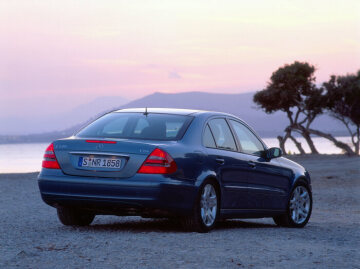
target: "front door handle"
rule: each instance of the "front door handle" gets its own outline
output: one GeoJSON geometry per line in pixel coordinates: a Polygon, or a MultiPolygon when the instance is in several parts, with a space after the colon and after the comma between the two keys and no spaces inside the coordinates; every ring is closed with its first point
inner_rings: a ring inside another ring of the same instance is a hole
{"type": "Polygon", "coordinates": [[[256,167],[256,163],[252,161],[249,161],[248,164],[251,168],[255,168],[256,167]]]}
{"type": "Polygon", "coordinates": [[[225,160],[221,158],[216,158],[216,162],[221,165],[223,165],[225,162],[225,160]]]}

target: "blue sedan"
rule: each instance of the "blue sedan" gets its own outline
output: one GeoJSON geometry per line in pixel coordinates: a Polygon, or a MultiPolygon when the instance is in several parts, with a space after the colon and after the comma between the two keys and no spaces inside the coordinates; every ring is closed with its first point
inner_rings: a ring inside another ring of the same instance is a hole
{"type": "Polygon", "coordinates": [[[59,219],[64,225],[90,225],[96,215],[115,215],[122,216],[137,215],[145,217],[161,217],[176,218],[192,231],[206,232],[215,227],[217,220],[232,218],[255,218],[272,217],[277,225],[289,227],[304,227],[309,220],[312,208],[311,180],[308,172],[300,165],[283,157],[280,148],[268,148],[255,132],[242,120],[230,114],[215,112],[181,109],[140,108],[114,111],[99,118],[71,137],[54,141],[46,150],[38,182],[42,198],[45,203],[56,208],[59,219]]]}

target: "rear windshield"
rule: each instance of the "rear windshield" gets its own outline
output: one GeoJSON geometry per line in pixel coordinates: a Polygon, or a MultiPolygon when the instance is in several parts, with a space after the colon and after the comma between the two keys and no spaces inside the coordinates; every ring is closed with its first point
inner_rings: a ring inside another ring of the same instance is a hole
{"type": "Polygon", "coordinates": [[[134,139],[157,140],[179,140],[183,135],[191,121],[193,117],[181,115],[161,114],[149,113],[147,116],[142,113],[123,113],[113,112],[98,119],[77,133],[76,137],[89,138],[115,138],[134,139]]]}

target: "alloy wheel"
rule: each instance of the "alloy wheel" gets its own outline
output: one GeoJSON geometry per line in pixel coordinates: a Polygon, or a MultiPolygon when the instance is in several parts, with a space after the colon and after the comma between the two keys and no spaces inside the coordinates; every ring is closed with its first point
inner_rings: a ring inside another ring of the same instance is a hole
{"type": "Polygon", "coordinates": [[[213,185],[211,184],[206,184],[203,189],[201,196],[200,203],[200,209],[201,217],[203,222],[207,227],[211,226],[215,222],[217,213],[217,196],[216,191],[213,185]]]}
{"type": "Polygon", "coordinates": [[[310,196],[308,190],[303,186],[297,186],[294,190],[291,196],[289,210],[290,208],[290,214],[292,221],[297,224],[302,224],[307,218],[309,214],[311,205],[310,196]]]}

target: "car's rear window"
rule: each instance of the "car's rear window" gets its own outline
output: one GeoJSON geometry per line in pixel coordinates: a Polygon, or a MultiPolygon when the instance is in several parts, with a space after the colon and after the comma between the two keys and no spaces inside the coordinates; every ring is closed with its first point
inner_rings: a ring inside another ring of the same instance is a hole
{"type": "Polygon", "coordinates": [[[134,139],[157,140],[178,140],[182,137],[191,121],[193,117],[189,116],[168,114],[162,114],[150,113],[146,115],[142,113],[125,113],[113,112],[98,119],[80,131],[76,135],[77,137],[100,138],[117,138],[134,139]]]}

